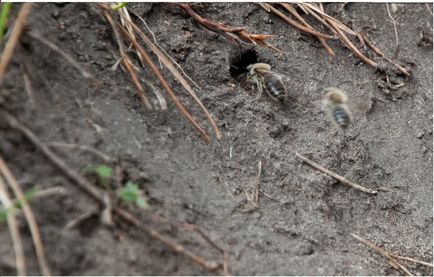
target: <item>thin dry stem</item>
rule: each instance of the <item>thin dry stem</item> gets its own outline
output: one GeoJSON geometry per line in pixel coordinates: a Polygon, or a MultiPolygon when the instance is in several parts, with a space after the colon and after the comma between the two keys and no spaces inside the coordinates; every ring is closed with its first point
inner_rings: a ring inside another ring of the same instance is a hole
{"type": "Polygon", "coordinates": [[[89,79],[93,78],[93,76],[77,62],[74,58],[59,47],[50,41],[38,34],[33,32],[29,32],[25,33],[27,34],[32,38],[37,40],[52,50],[60,55],[70,64],[77,69],[83,77],[89,79]]]}
{"type": "MultiPolygon", "coordinates": [[[[103,15],[107,20],[111,26],[114,32],[118,47],[121,54],[121,59],[124,66],[131,78],[134,86],[135,86],[137,94],[147,109],[152,110],[152,106],[149,101],[142,86],[141,85],[133,66],[132,62],[130,60],[128,55],[126,54],[125,47],[117,29],[113,19],[107,11],[103,11],[103,15]]],[[[164,106],[165,107],[167,110],[167,106],[164,106]]]]}
{"type": "Polygon", "coordinates": [[[433,12],[430,7],[429,4],[426,3],[425,5],[430,14],[433,15],[433,12]]]}
{"type": "MultiPolygon", "coordinates": [[[[313,35],[317,37],[326,38],[330,39],[332,36],[318,32],[310,28],[308,28],[302,25],[291,19],[281,12],[268,3],[268,9],[289,24],[303,32],[313,35]]],[[[262,4],[261,7],[263,7],[264,8],[262,4]]]]}
{"type": "Polygon", "coordinates": [[[217,125],[212,117],[209,112],[200,100],[185,78],[179,73],[173,65],[166,57],[152,42],[137,26],[137,25],[132,22],[131,21],[131,25],[135,31],[139,34],[148,47],[150,47],[153,52],[160,58],[163,63],[167,68],[176,78],[187,91],[199,106],[205,114],[214,131],[216,135],[217,139],[221,139],[221,134],[217,126],[217,125]]]}
{"type": "Polygon", "coordinates": [[[390,10],[389,9],[389,3],[386,3],[386,6],[389,18],[392,20],[394,28],[395,35],[396,41],[396,47],[395,56],[394,55],[395,59],[398,55],[400,47],[398,34],[397,27],[397,23],[395,19],[391,14],[390,10]]]}
{"type": "Polygon", "coordinates": [[[96,211],[88,211],[84,213],[75,218],[67,223],[64,228],[67,229],[72,229],[79,225],[79,224],[85,220],[90,218],[98,214],[98,212],[96,211]]]}
{"type": "Polygon", "coordinates": [[[258,164],[258,172],[257,177],[255,181],[254,196],[254,201],[257,205],[259,199],[259,195],[261,179],[262,169],[262,161],[259,161],[258,164]]]}
{"type": "MultiPolygon", "coordinates": [[[[311,29],[313,29],[311,25],[309,25],[291,5],[287,3],[281,3],[282,6],[289,12],[299,20],[307,27],[311,29]]],[[[328,44],[326,40],[322,37],[316,36],[316,37],[320,42],[324,48],[325,48],[329,55],[335,57],[335,54],[331,47],[328,44]]]]}
{"type": "MultiPolygon", "coordinates": [[[[127,7],[123,7],[122,9],[118,10],[122,24],[128,31],[133,38],[136,41],[136,37],[133,29],[131,25],[132,21],[128,10],[127,7]]],[[[151,90],[154,94],[159,102],[161,109],[161,110],[166,111],[167,109],[167,103],[165,99],[159,91],[159,90],[152,88],[152,90],[151,90]]],[[[142,53],[135,51],[136,54],[140,60],[143,67],[145,66],[145,63],[141,54],[142,53]]],[[[159,58],[158,60],[160,64],[160,68],[162,68],[162,64],[159,58]]],[[[133,65],[131,61],[129,61],[129,64],[133,65]]],[[[131,45],[130,43],[130,47],[131,49],[131,45]]],[[[138,82],[138,80],[134,82],[138,82]]]]}
{"type": "Polygon", "coordinates": [[[251,34],[245,31],[246,27],[235,27],[227,26],[222,23],[212,21],[202,17],[198,14],[187,4],[183,4],[179,3],[178,5],[197,22],[209,30],[223,35],[229,38],[235,39],[236,38],[244,42],[250,43],[257,44],[261,46],[268,47],[280,53],[281,51],[269,43],[264,40],[276,36],[272,35],[256,34],[251,34]]]}
{"type": "Polygon", "coordinates": [[[25,21],[29,14],[33,3],[24,3],[21,7],[17,17],[9,39],[6,44],[2,55],[0,61],[0,87],[2,87],[7,67],[12,59],[13,53],[19,40],[25,25],[25,21]]]}
{"type": "MultiPolygon", "coordinates": [[[[174,92],[162,75],[150,57],[137,41],[133,40],[129,33],[121,28],[119,29],[124,36],[130,40],[136,49],[139,51],[150,68],[159,80],[163,87],[167,92],[174,102],[177,107],[180,111],[183,116],[193,125],[205,141],[209,144],[210,140],[206,133],[193,117],[190,113],[179,100],[174,92]]],[[[117,22],[118,27],[121,27],[117,22]]]]}
{"type": "Polygon", "coordinates": [[[29,77],[27,68],[24,62],[20,62],[20,67],[23,79],[26,92],[29,98],[30,104],[32,110],[35,110],[35,100],[33,90],[30,79],[29,77]]]}
{"type": "Polygon", "coordinates": [[[338,20],[331,16],[325,13],[322,9],[318,7],[314,4],[308,3],[304,3],[302,4],[298,4],[303,6],[309,10],[311,14],[314,14],[315,12],[321,15],[325,19],[327,19],[331,21],[341,30],[351,35],[355,36],[356,33],[344,24],[338,20]]]}
{"type": "Polygon", "coordinates": [[[107,163],[112,163],[116,160],[115,159],[111,157],[96,149],[86,145],[73,144],[69,143],[57,142],[49,142],[45,144],[50,147],[52,147],[65,148],[73,150],[79,150],[84,152],[88,152],[94,155],[102,160],[107,163]]]}
{"type": "MultiPolygon", "coordinates": [[[[21,237],[16,218],[14,212],[12,212],[7,215],[7,221],[12,240],[13,245],[15,254],[15,259],[17,274],[22,276],[26,275],[26,271],[25,258],[22,241],[21,237]]],[[[0,175],[0,201],[3,205],[5,209],[13,207],[13,203],[10,198],[7,192],[7,186],[0,175]]]]}
{"type": "Polygon", "coordinates": [[[28,202],[15,177],[10,170],[1,156],[0,157],[0,171],[9,185],[12,189],[17,198],[21,199],[22,208],[26,219],[28,223],[35,248],[38,262],[42,275],[47,276],[51,275],[47,260],[46,260],[44,248],[38,226],[32,210],[28,202]]]}
{"type": "Polygon", "coordinates": [[[362,242],[371,248],[379,252],[380,254],[388,259],[391,265],[398,269],[400,269],[410,276],[414,276],[405,266],[399,263],[396,259],[391,256],[389,252],[388,252],[382,248],[377,246],[371,242],[355,234],[351,233],[350,233],[352,237],[353,237],[361,242],[362,242]]]}
{"type": "Polygon", "coordinates": [[[389,252],[389,255],[397,259],[406,260],[411,262],[416,263],[430,267],[433,267],[433,264],[428,262],[421,261],[413,258],[402,256],[397,255],[389,252]]]}
{"type": "Polygon", "coordinates": [[[340,29],[335,23],[335,22],[327,18],[324,19],[328,22],[328,23],[336,32],[343,43],[351,50],[365,63],[373,67],[378,67],[378,64],[371,60],[361,53],[359,49],[352,43],[340,29]]]}
{"type": "MultiPolygon", "coordinates": [[[[68,165],[45,145],[41,141],[33,132],[22,124],[12,115],[7,112],[3,111],[0,114],[5,120],[9,127],[20,132],[38,149],[47,157],[50,162],[58,168],[71,180],[83,190],[100,203],[104,203],[103,195],[102,191],[94,186],[75,170],[68,165]]],[[[153,238],[158,240],[177,253],[182,255],[211,272],[222,273],[218,268],[218,263],[207,261],[202,257],[195,254],[186,249],[181,245],[141,222],[136,216],[121,208],[114,208],[112,211],[125,221],[137,227],[153,238]]]]}
{"type": "Polygon", "coordinates": [[[155,45],[170,59],[172,63],[176,65],[182,73],[192,84],[196,86],[196,88],[200,90],[201,91],[203,91],[203,89],[189,76],[188,75],[183,69],[167,52],[164,48],[159,45],[156,39],[155,35],[149,27],[146,22],[143,18],[136,14],[135,14],[142,22],[145,27],[151,34],[153,38],[154,42],[155,45]]]}
{"type": "Polygon", "coordinates": [[[409,71],[392,60],[384,55],[385,54],[370,41],[367,38],[363,33],[360,33],[363,39],[367,46],[373,50],[377,55],[385,59],[385,60],[393,65],[400,71],[404,74],[408,76],[410,76],[411,75],[409,71]]]}
{"type": "Polygon", "coordinates": [[[372,194],[376,194],[378,192],[377,191],[361,186],[351,181],[350,181],[334,172],[331,171],[318,164],[307,158],[297,153],[294,154],[304,162],[316,169],[319,170],[324,173],[329,175],[342,183],[346,184],[358,190],[368,193],[372,194]]]}

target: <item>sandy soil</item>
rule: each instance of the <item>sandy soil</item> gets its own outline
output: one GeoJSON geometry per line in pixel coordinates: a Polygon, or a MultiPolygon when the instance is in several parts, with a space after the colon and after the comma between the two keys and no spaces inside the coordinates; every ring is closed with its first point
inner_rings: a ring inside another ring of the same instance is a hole
{"type": "MultiPolygon", "coordinates": [[[[274,68],[290,77],[288,102],[286,106],[275,103],[265,95],[256,100],[257,91],[233,78],[229,66],[240,58],[240,50],[223,38],[198,26],[179,8],[171,4],[127,4],[136,12],[144,17],[159,43],[204,90],[198,94],[217,122],[223,137],[206,145],[170,101],[168,111],[147,111],[136,95],[128,76],[121,70],[111,71],[119,56],[111,30],[94,4],[72,4],[36,4],[30,16],[28,27],[58,45],[94,74],[101,84],[96,87],[85,80],[70,64],[38,42],[25,35],[8,70],[4,87],[0,92],[1,108],[15,114],[45,142],[65,142],[91,146],[120,160],[130,179],[135,180],[146,193],[152,210],[174,220],[198,225],[214,240],[230,253],[229,264],[231,273],[237,275],[397,275],[385,259],[351,237],[349,233],[356,233],[394,252],[432,262],[433,229],[432,128],[433,76],[432,43],[421,43],[421,32],[432,34],[432,15],[425,4],[403,4],[396,10],[400,48],[397,60],[413,72],[412,78],[404,78],[390,71],[390,76],[406,85],[386,95],[379,84],[384,75],[363,64],[338,42],[330,43],[338,57],[332,61],[314,38],[302,34],[254,4],[242,3],[196,4],[195,10],[208,18],[238,26],[246,26],[250,32],[279,35],[270,41],[286,54],[279,54],[269,49],[255,47],[258,61],[269,62],[274,68]],[[335,130],[321,109],[322,89],[329,86],[339,86],[348,92],[354,116],[354,123],[344,132],[335,130]],[[374,189],[384,189],[376,195],[369,195],[346,186],[304,164],[295,155],[296,151],[355,182],[374,189]],[[258,210],[243,212],[247,202],[245,192],[252,188],[256,179],[259,160],[262,165],[258,210]],[[34,110],[25,90],[20,67],[23,63],[27,67],[34,92],[34,110]]],[[[25,189],[63,186],[68,193],[32,201],[53,275],[192,275],[208,273],[160,243],[127,227],[108,228],[100,223],[98,217],[88,219],[75,228],[64,229],[68,223],[84,213],[98,208],[97,204],[77,188],[19,133],[5,128],[3,123],[0,132],[0,152],[25,189]]],[[[384,4],[349,3],[338,15],[339,4],[325,4],[326,11],[358,30],[364,30],[389,57],[396,50],[394,29],[384,4]]],[[[219,257],[218,253],[199,240],[165,225],[148,222],[151,226],[211,260],[219,257]]],[[[0,275],[15,274],[13,250],[7,224],[0,224],[0,275]]],[[[101,162],[93,156],[76,151],[58,149],[57,153],[76,169],[101,162]]],[[[39,274],[29,232],[23,217],[19,215],[30,274],[39,274]]],[[[150,72],[146,71],[139,76],[149,89],[163,90],[150,72]]],[[[206,121],[190,98],[181,92],[181,98],[205,126],[206,121]]],[[[432,269],[408,264],[415,274],[432,275],[432,269]]]]}

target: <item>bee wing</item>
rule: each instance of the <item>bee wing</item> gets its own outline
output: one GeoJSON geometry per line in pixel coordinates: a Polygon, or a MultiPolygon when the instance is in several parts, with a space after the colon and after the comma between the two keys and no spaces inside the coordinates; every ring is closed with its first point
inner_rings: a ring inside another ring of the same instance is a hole
{"type": "Polygon", "coordinates": [[[286,75],[282,73],[276,71],[268,70],[260,70],[261,74],[265,76],[266,75],[271,75],[280,80],[283,82],[287,82],[289,81],[289,77],[286,75]]]}

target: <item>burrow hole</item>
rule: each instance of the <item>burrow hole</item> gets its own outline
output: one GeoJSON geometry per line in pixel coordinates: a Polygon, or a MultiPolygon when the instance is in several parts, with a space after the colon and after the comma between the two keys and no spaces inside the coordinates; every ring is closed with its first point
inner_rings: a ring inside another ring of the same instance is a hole
{"type": "Polygon", "coordinates": [[[230,73],[231,77],[237,81],[240,81],[242,76],[246,73],[248,72],[247,67],[250,65],[258,62],[258,58],[257,53],[254,49],[250,49],[240,52],[238,52],[234,55],[232,57],[230,61],[230,73]]]}

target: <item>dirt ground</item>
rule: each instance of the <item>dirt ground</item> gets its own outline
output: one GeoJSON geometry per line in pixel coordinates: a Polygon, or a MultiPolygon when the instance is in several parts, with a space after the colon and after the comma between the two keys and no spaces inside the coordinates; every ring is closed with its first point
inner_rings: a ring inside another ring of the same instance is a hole
{"type": "MultiPolygon", "coordinates": [[[[286,106],[274,102],[265,94],[257,101],[257,91],[233,78],[229,66],[241,58],[239,47],[197,25],[180,8],[168,3],[127,4],[131,10],[144,17],[159,43],[203,90],[198,94],[215,119],[222,133],[222,139],[207,146],[168,98],[169,111],[148,111],[139,100],[128,76],[120,69],[114,72],[111,68],[120,56],[112,32],[95,5],[82,3],[58,4],[35,4],[28,20],[29,28],[58,45],[94,74],[100,85],[96,87],[87,81],[66,61],[39,42],[25,36],[8,69],[5,85],[0,92],[1,108],[14,114],[45,142],[65,142],[91,146],[119,160],[130,176],[145,192],[152,211],[174,220],[198,225],[220,246],[229,252],[229,273],[236,275],[395,275],[400,273],[388,266],[387,260],[349,235],[355,233],[393,252],[431,262],[433,258],[433,156],[432,145],[433,97],[432,4],[401,4],[395,14],[400,48],[396,61],[413,71],[412,78],[404,78],[390,70],[390,77],[404,83],[403,87],[386,94],[379,84],[385,75],[360,62],[338,41],[330,42],[337,56],[332,61],[316,39],[304,34],[252,3],[211,3],[193,6],[196,11],[208,18],[236,26],[246,26],[249,32],[278,35],[269,41],[285,53],[281,55],[267,48],[255,47],[258,61],[267,62],[290,78],[288,102],[286,106]],[[355,121],[346,131],[337,131],[322,112],[322,89],[329,86],[339,86],[348,92],[355,121]],[[295,151],[355,182],[380,191],[377,195],[366,194],[345,185],[303,163],[295,155],[295,151]],[[258,208],[248,213],[246,194],[255,184],[259,162],[263,163],[258,208]],[[27,67],[33,88],[34,109],[25,89],[21,69],[22,63],[27,67]],[[431,42],[422,41],[422,32],[431,35],[431,42]]],[[[67,224],[84,213],[97,209],[99,205],[77,188],[20,134],[0,124],[0,152],[25,190],[37,185],[40,189],[63,186],[67,193],[31,201],[42,236],[50,266],[54,275],[196,275],[209,273],[155,240],[128,227],[106,228],[96,216],[71,229],[64,228],[67,224]]],[[[352,3],[339,12],[340,4],[325,4],[325,11],[358,30],[362,30],[391,58],[396,51],[396,41],[393,23],[388,16],[386,4],[352,3]]],[[[209,260],[220,260],[219,253],[192,235],[160,224],[143,221],[209,260]]],[[[16,274],[13,249],[7,224],[3,221],[0,225],[0,275],[16,274]]],[[[74,169],[101,162],[92,155],[72,150],[55,150],[74,169]]],[[[24,217],[19,215],[30,274],[39,274],[31,239],[24,217]]],[[[207,124],[199,109],[170,76],[166,74],[186,105],[200,120],[203,126],[207,124]]],[[[148,70],[139,75],[147,88],[165,92],[148,70]]],[[[433,275],[432,268],[405,263],[417,275],[433,275]]],[[[307,17],[317,29],[325,30],[311,18],[307,17]]]]}

